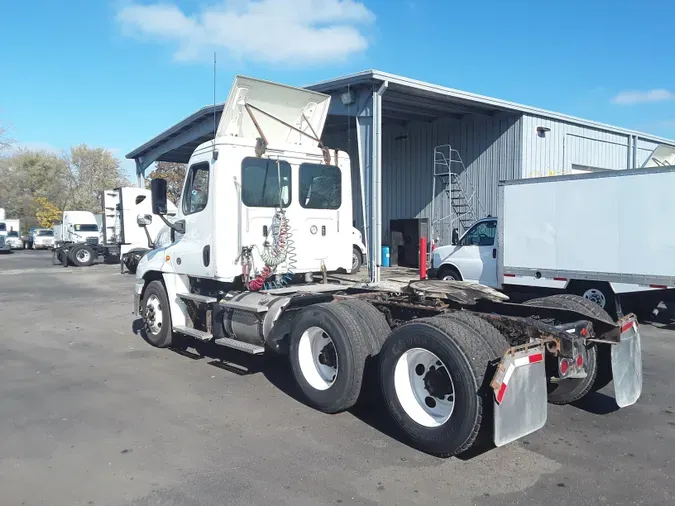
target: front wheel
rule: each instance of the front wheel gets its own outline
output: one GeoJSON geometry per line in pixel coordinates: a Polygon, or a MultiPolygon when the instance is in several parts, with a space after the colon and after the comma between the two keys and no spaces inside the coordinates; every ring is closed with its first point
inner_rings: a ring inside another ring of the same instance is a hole
{"type": "Polygon", "coordinates": [[[171,314],[167,295],[164,286],[161,281],[156,280],[149,283],[145,289],[141,305],[144,327],[144,336],[151,345],[161,348],[169,347],[175,344],[173,337],[171,314]]]}
{"type": "Polygon", "coordinates": [[[360,270],[362,263],[362,255],[359,249],[355,247],[353,247],[352,257],[351,274],[355,274],[356,273],[360,270]]]}
{"type": "Polygon", "coordinates": [[[71,261],[74,265],[79,267],[90,266],[94,262],[96,255],[94,251],[90,247],[86,245],[78,245],[71,249],[69,256],[71,261]]]}
{"type": "Polygon", "coordinates": [[[440,268],[437,275],[438,279],[442,280],[457,281],[461,281],[461,277],[458,271],[453,267],[445,265],[440,268]]]}

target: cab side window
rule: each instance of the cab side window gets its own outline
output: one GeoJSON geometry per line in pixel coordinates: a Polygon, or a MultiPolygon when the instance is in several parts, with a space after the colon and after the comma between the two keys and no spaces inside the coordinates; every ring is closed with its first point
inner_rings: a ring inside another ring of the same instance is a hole
{"type": "Polygon", "coordinates": [[[208,202],[209,188],[210,164],[207,162],[201,162],[193,165],[189,168],[184,190],[183,207],[183,215],[193,214],[202,211],[206,206],[208,202]]]}
{"type": "Polygon", "coordinates": [[[496,221],[487,221],[476,224],[472,227],[461,240],[459,246],[494,246],[497,225],[496,221]]]}

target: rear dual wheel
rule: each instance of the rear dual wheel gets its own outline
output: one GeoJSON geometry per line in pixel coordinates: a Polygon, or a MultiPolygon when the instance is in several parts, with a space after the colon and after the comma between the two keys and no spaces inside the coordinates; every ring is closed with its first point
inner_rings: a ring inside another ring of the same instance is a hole
{"type": "MultiPolygon", "coordinates": [[[[579,400],[590,392],[601,389],[612,381],[611,360],[609,349],[609,345],[599,344],[592,344],[581,349],[584,366],[587,376],[582,378],[559,379],[556,367],[549,379],[549,388],[548,401],[554,404],[568,404],[579,400]]],[[[584,315],[608,322],[615,322],[607,312],[595,302],[587,298],[569,294],[560,294],[526,301],[523,305],[530,305],[555,308],[562,308],[572,310],[584,315]]]]}
{"type": "Polygon", "coordinates": [[[400,429],[417,448],[431,454],[446,457],[464,452],[474,445],[483,429],[490,429],[483,419],[490,421],[491,391],[487,385],[493,365],[508,346],[502,335],[493,327],[475,315],[458,313],[452,313],[443,316],[421,319],[402,325],[392,332],[383,347],[380,356],[380,381],[387,408],[400,429]]]}
{"type": "Polygon", "coordinates": [[[347,300],[343,301],[312,305],[301,310],[294,320],[290,338],[290,361],[294,376],[309,405],[325,413],[336,413],[352,408],[360,398],[372,398],[374,393],[372,389],[376,382],[376,369],[373,364],[390,329],[384,317],[373,305],[361,300],[347,300]]]}

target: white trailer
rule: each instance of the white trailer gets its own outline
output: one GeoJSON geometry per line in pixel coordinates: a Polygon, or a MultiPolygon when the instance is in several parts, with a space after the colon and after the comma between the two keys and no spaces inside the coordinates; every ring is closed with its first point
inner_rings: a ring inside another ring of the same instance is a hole
{"type": "MultiPolygon", "coordinates": [[[[140,257],[153,248],[161,230],[164,226],[161,220],[152,221],[150,190],[131,187],[126,187],[102,191],[100,197],[103,212],[95,214],[87,211],[64,211],[62,224],[55,225],[55,248],[54,253],[59,262],[65,265],[87,266],[92,264],[98,256],[102,256],[105,262],[120,262],[121,270],[125,267],[133,273],[140,257]]],[[[169,202],[167,215],[172,216],[176,214],[176,206],[169,202]]]]}
{"type": "Polygon", "coordinates": [[[436,248],[433,254],[431,275],[444,279],[475,281],[510,293],[525,295],[562,292],[580,295],[597,303],[611,314],[631,311],[641,315],[653,310],[659,302],[671,298],[675,284],[675,263],[672,259],[675,248],[675,237],[668,232],[671,217],[675,215],[675,201],[672,197],[672,190],[675,186],[675,167],[609,171],[588,174],[518,180],[500,183],[499,192],[499,216],[479,220],[453,245],[436,248]]]}
{"type": "MultiPolygon", "coordinates": [[[[150,194],[150,190],[132,187],[121,187],[101,192],[102,215],[101,235],[103,244],[108,248],[110,256],[118,257],[121,269],[125,268],[133,273],[141,257],[153,248],[161,232],[166,226],[158,216],[153,217],[150,194]]],[[[177,209],[173,202],[167,201],[167,216],[172,217],[176,215],[177,209]]]]}
{"type": "MultiPolygon", "coordinates": [[[[137,267],[133,310],[142,318],[144,338],[156,347],[186,347],[208,342],[254,355],[273,353],[288,354],[294,379],[310,405],[329,414],[343,411],[369,396],[383,396],[388,412],[416,448],[444,457],[464,452],[485,437],[500,446],[541,428],[546,423],[547,401],[565,405],[613,381],[617,404],[622,407],[635,403],[641,394],[642,372],[638,327],[632,316],[614,322],[601,308],[578,296],[555,296],[520,304],[510,303],[503,294],[480,284],[425,280],[395,291],[367,285],[329,283],[329,272],[352,269],[351,171],[348,153],[325,149],[320,140],[331,97],[322,94],[238,76],[224,108],[215,139],[199,145],[191,157],[176,220],[170,224],[175,239],[143,256],[137,267]]],[[[153,213],[163,218],[166,211],[166,180],[151,180],[153,213]]]]}

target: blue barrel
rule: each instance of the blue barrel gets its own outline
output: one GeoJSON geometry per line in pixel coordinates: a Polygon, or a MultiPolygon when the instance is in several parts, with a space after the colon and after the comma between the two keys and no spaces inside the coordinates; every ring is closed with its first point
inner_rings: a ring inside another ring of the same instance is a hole
{"type": "Polygon", "coordinates": [[[390,247],[388,246],[383,246],[382,249],[382,266],[385,267],[390,267],[390,247]]]}

